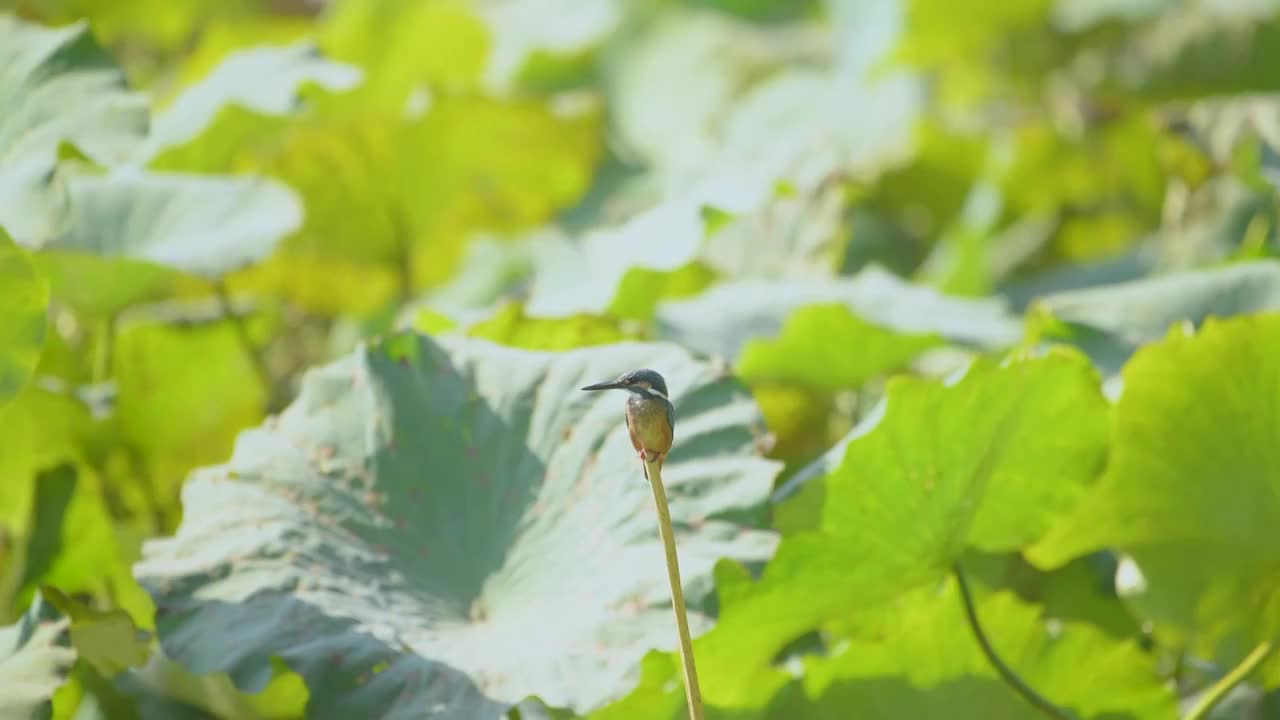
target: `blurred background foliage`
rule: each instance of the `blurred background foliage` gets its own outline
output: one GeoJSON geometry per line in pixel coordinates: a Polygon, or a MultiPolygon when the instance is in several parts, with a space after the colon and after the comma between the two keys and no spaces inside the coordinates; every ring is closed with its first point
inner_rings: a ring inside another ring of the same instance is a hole
{"type": "MultiPolygon", "coordinates": [[[[980,590],[980,609],[1031,682],[1089,716],[1170,717],[1265,638],[1280,634],[1280,502],[1275,355],[1280,276],[1276,186],[1280,179],[1280,4],[1271,0],[659,0],[473,0],[0,0],[0,584],[0,622],[26,622],[53,606],[80,631],[74,668],[52,704],[55,717],[298,717],[307,689],[282,663],[266,691],[247,695],[222,674],[197,675],[144,648],[121,667],[92,661],[94,631],[119,648],[154,628],[154,607],[130,574],[144,539],[171,534],[182,518],[181,485],[192,469],[226,459],[238,434],[291,402],[302,373],[394,328],[473,336],[516,347],[559,350],[632,339],[673,341],[723,362],[749,385],[770,430],[763,450],[783,463],[771,523],[784,536],[845,532],[830,503],[850,491],[848,446],[877,423],[910,423],[883,410],[889,376],[946,377],[972,359],[1063,343],[1084,352],[1102,389],[1077,378],[1082,393],[1124,394],[1112,417],[1066,420],[1041,435],[1109,427],[1113,468],[1073,516],[989,537],[956,535],[980,590]],[[1229,314],[1250,316],[1197,345],[1169,329],[1229,314]],[[1141,591],[1121,592],[1135,557],[1146,576],[1141,591]],[[1063,643],[1038,637],[1042,617],[1061,623],[1063,643]]],[[[822,629],[824,646],[765,653],[793,675],[759,703],[725,690],[726,706],[785,717],[1028,717],[964,632],[951,581],[849,618],[796,616],[795,632],[822,629]]],[[[670,656],[649,656],[638,689],[600,717],[673,717],[670,656]]],[[[1274,660],[1219,708],[1217,718],[1280,714],[1280,666],[1274,660]]],[[[1019,517],[1065,501],[1049,488],[1014,500],[1019,517]]],[[[744,580],[722,567],[721,604],[744,580]]],[[[749,628],[756,603],[748,598],[733,627],[749,628]]],[[[839,583],[839,552],[816,583],[839,583]]]]}

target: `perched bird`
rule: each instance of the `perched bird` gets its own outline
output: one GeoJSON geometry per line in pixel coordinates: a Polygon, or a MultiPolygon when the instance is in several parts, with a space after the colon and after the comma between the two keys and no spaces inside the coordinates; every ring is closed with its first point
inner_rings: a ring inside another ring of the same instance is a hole
{"type": "MultiPolygon", "coordinates": [[[[616,380],[603,382],[583,387],[584,391],[615,389],[626,389],[629,394],[625,407],[625,417],[632,444],[641,460],[649,462],[656,462],[659,469],[672,445],[675,420],[674,408],[669,398],[665,381],[659,373],[648,369],[639,369],[621,375],[616,380]]],[[[645,475],[648,479],[648,469],[646,464],[645,475]]]]}

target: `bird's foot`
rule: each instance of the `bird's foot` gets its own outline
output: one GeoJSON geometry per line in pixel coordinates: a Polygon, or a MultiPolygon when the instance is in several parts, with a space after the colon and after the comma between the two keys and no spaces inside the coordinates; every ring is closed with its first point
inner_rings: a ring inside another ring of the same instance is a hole
{"type": "Polygon", "coordinates": [[[659,454],[655,452],[643,449],[637,451],[638,457],[645,463],[657,461],[659,454]]]}

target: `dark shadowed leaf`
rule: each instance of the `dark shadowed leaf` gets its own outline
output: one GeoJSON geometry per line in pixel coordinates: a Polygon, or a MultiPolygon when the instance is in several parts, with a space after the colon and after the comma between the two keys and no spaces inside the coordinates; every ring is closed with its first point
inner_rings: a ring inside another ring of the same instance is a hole
{"type": "MultiPolygon", "coordinates": [[[[722,556],[758,561],[772,553],[774,536],[739,524],[766,499],[777,466],[754,451],[759,415],[746,390],[670,344],[618,344],[564,353],[534,353],[471,339],[434,340],[403,333],[307,375],[299,399],[277,419],[241,435],[229,464],[196,472],[183,489],[185,516],[175,538],[149,543],[135,572],[157,601],[157,626],[166,651],[194,672],[224,671],[249,692],[266,683],[269,656],[277,655],[306,679],[311,693],[309,713],[317,717],[351,717],[425,706],[449,718],[483,717],[534,693],[552,705],[588,709],[624,693],[636,682],[639,659],[650,648],[672,649],[675,638],[651,501],[623,425],[621,395],[583,393],[578,388],[635,367],[660,368],[670,383],[677,410],[677,442],[665,469],[687,586],[696,608],[707,593],[712,564],[722,556]]],[[[691,621],[700,633],[710,620],[696,611],[691,621]]]]}

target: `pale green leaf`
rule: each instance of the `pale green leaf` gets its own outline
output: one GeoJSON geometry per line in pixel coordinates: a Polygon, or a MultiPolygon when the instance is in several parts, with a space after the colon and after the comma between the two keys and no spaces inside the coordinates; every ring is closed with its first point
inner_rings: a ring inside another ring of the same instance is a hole
{"type": "Polygon", "coordinates": [[[52,710],[50,701],[54,693],[65,681],[66,674],[76,659],[76,651],[67,645],[66,634],[69,620],[58,615],[57,611],[37,596],[21,619],[13,625],[0,628],[0,717],[16,720],[48,720],[52,710]]]}
{"type": "Polygon", "coordinates": [[[593,109],[561,111],[535,100],[501,100],[467,95],[438,98],[423,116],[406,121],[386,114],[298,127],[263,169],[287,182],[301,193],[308,213],[301,231],[286,242],[276,262],[259,270],[252,284],[286,288],[307,306],[326,310],[335,298],[329,278],[314,289],[293,287],[299,261],[335,264],[334,275],[381,272],[399,286],[365,282],[364,293],[373,288],[384,302],[397,292],[405,299],[421,288],[445,282],[462,259],[466,238],[479,231],[515,232],[543,224],[586,191],[599,151],[598,116],[593,109]]]}
{"type": "Polygon", "coordinates": [[[143,472],[149,484],[150,501],[163,508],[176,510],[177,490],[190,469],[219,460],[230,450],[239,431],[261,420],[267,395],[232,322],[224,320],[210,323],[176,324],[145,317],[121,324],[115,342],[115,373],[119,399],[115,411],[122,440],[142,452],[134,472],[143,472]]]}
{"type": "Polygon", "coordinates": [[[360,82],[362,75],[359,69],[320,57],[313,42],[303,40],[287,45],[256,47],[229,54],[203,78],[182,90],[170,104],[156,114],[141,160],[148,161],[163,151],[191,142],[202,134],[229,105],[262,115],[275,116],[287,115],[297,107],[301,88],[313,85],[335,93],[350,90],[360,82]]]}
{"type": "Polygon", "coordinates": [[[105,176],[74,176],[66,178],[68,214],[55,235],[44,244],[43,249],[75,251],[147,261],[213,279],[266,257],[283,237],[295,230],[302,222],[302,206],[292,191],[281,183],[263,178],[169,174],[120,169],[105,176]]]}
{"type": "MultiPolygon", "coordinates": [[[[196,472],[183,489],[185,516],[175,538],[149,543],[135,572],[157,599],[157,624],[165,650],[194,672],[225,671],[246,691],[261,688],[269,673],[266,657],[276,654],[306,679],[311,695],[308,712],[317,717],[350,717],[427,707],[453,718],[487,716],[534,693],[552,705],[588,709],[628,691],[646,650],[674,648],[666,575],[648,491],[626,432],[620,394],[584,394],[578,388],[635,367],[659,367],[669,381],[678,417],[676,444],[664,469],[687,588],[696,609],[707,593],[712,564],[722,556],[759,561],[773,551],[774,535],[739,524],[765,500],[778,466],[753,450],[758,413],[745,389],[670,344],[619,344],[563,353],[524,352],[473,339],[434,340],[402,333],[308,374],[299,397],[277,420],[241,435],[230,463],[196,472]]],[[[690,622],[702,633],[710,618],[694,609],[690,622]]]]}
{"type": "Polygon", "coordinates": [[[110,164],[128,160],[141,143],[149,121],[147,97],[129,91],[114,61],[96,45],[84,21],[57,28],[47,28],[22,21],[7,13],[0,13],[0,66],[6,69],[0,76],[0,136],[0,223],[22,244],[36,243],[47,234],[55,219],[43,189],[56,164],[60,144],[70,143],[96,162],[110,164]]]}
{"type": "Polygon", "coordinates": [[[948,296],[927,287],[911,284],[879,267],[872,265],[853,277],[803,281],[746,281],[722,283],[691,299],[665,302],[658,307],[657,319],[661,336],[705,352],[736,359],[749,338],[777,335],[788,315],[796,309],[807,305],[840,303],[868,322],[899,332],[938,335],[952,342],[989,348],[1009,347],[1021,337],[1021,323],[1007,311],[1005,304],[996,298],[971,299],[948,296]]]}
{"type": "Polygon", "coordinates": [[[1221,317],[1280,309],[1280,260],[1259,260],[1207,269],[1186,270],[1125,282],[1049,294],[1037,299],[1038,305],[1056,321],[1068,323],[1075,332],[1100,333],[1130,352],[1143,344],[1160,339],[1176,323],[1200,324],[1210,316],[1221,317]]]}

